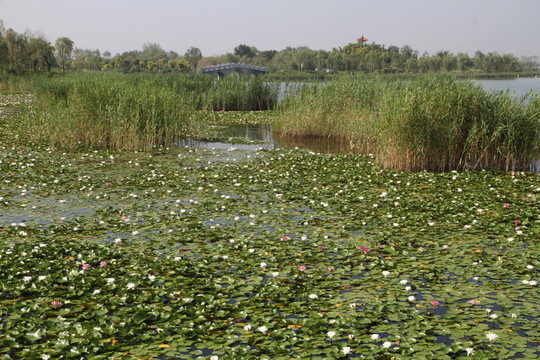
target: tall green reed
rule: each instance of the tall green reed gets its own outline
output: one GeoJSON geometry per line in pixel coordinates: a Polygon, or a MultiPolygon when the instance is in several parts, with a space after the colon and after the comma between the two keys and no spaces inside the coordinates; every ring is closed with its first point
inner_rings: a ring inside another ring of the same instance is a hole
{"type": "Polygon", "coordinates": [[[194,135],[200,132],[204,123],[198,114],[203,110],[257,110],[272,108],[277,100],[277,91],[260,79],[228,78],[223,81],[217,81],[209,75],[186,76],[153,74],[82,73],[69,73],[65,76],[21,78],[14,82],[35,93],[40,103],[39,120],[34,117],[33,122],[42,121],[47,129],[46,133],[52,146],[70,147],[83,146],[122,149],[132,149],[149,148],[157,145],[174,144],[179,138],[194,135]]]}
{"type": "Polygon", "coordinates": [[[527,170],[531,162],[539,157],[540,139],[538,96],[530,95],[528,100],[515,98],[510,92],[489,93],[471,82],[461,81],[451,76],[421,76],[408,80],[386,77],[372,79],[351,75],[322,86],[312,86],[291,97],[282,104],[275,126],[280,133],[292,135],[323,136],[347,139],[353,152],[376,153],[378,162],[388,168],[404,170],[425,170],[442,171],[478,168],[496,168],[508,170],[527,170]]]}

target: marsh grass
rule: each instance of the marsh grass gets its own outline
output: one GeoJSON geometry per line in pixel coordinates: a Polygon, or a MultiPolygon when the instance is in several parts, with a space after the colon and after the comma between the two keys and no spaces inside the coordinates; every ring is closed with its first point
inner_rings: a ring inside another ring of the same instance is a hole
{"type": "MultiPolygon", "coordinates": [[[[155,146],[173,144],[180,138],[199,133],[204,124],[203,117],[199,116],[201,110],[260,110],[272,108],[277,100],[277,90],[254,77],[246,79],[234,76],[219,82],[207,75],[191,76],[134,74],[130,75],[107,73],[72,73],[65,76],[20,78],[2,77],[3,88],[18,91],[24,90],[35,93],[40,103],[35,112],[31,112],[24,120],[40,126],[39,139],[47,138],[52,146],[72,148],[77,147],[109,148],[118,149],[148,149],[155,146]]],[[[36,133],[29,134],[36,138],[36,133]]]]}
{"type": "Polygon", "coordinates": [[[371,79],[350,75],[323,86],[312,86],[291,97],[283,103],[275,124],[275,129],[285,135],[302,136],[319,136],[341,138],[349,142],[351,151],[363,153],[375,153],[379,163],[388,168],[411,171],[420,170],[444,171],[483,168],[497,168],[507,170],[528,170],[532,160],[537,159],[540,152],[539,101],[537,94],[530,94],[524,98],[516,98],[509,92],[486,92],[480,86],[448,76],[422,76],[409,80],[382,77],[371,79]]]}

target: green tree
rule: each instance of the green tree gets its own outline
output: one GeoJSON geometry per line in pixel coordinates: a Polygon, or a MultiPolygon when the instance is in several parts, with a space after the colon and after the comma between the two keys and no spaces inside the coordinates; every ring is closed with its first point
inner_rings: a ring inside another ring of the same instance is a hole
{"type": "Polygon", "coordinates": [[[7,49],[8,61],[12,69],[18,69],[24,67],[24,59],[26,43],[26,40],[24,36],[17,33],[17,32],[10,28],[6,31],[5,40],[7,45],[7,49]]]}
{"type": "Polygon", "coordinates": [[[38,67],[42,69],[46,67],[49,73],[55,61],[54,52],[54,47],[43,37],[34,37],[29,40],[28,45],[28,52],[31,63],[32,68],[35,72],[38,67]]]}
{"type": "Polygon", "coordinates": [[[457,58],[458,65],[458,70],[464,72],[474,67],[474,62],[472,58],[466,53],[458,53],[457,58]]]}
{"type": "Polygon", "coordinates": [[[8,56],[8,47],[5,38],[6,31],[2,20],[0,18],[0,67],[4,67],[5,69],[9,65],[8,56]]]}
{"type": "Polygon", "coordinates": [[[260,56],[266,60],[266,61],[270,62],[273,58],[278,52],[277,50],[268,50],[260,52],[259,56],[260,56]]]}
{"type": "Polygon", "coordinates": [[[245,57],[249,59],[253,58],[258,55],[258,50],[253,46],[249,46],[244,44],[240,44],[234,48],[234,55],[235,55],[241,58],[245,57]]]}
{"type": "Polygon", "coordinates": [[[481,51],[477,50],[473,59],[475,68],[477,70],[484,70],[484,66],[485,56],[481,51]]]}
{"type": "Polygon", "coordinates": [[[202,53],[200,49],[196,47],[193,46],[188,49],[184,55],[184,59],[190,64],[192,68],[196,70],[198,62],[203,58],[202,53]]]}
{"type": "Polygon", "coordinates": [[[65,72],[65,68],[71,59],[74,44],[72,40],[67,37],[61,37],[56,40],[55,45],[57,53],[57,56],[60,62],[62,68],[62,72],[65,72]]]}
{"type": "Polygon", "coordinates": [[[301,70],[306,70],[310,71],[315,69],[316,65],[316,58],[317,54],[316,51],[312,50],[308,48],[302,48],[297,52],[296,57],[296,61],[299,65],[301,70]]]}
{"type": "Polygon", "coordinates": [[[167,58],[167,52],[164,50],[162,48],[159,44],[155,43],[144,43],[142,52],[139,57],[139,58],[146,61],[151,60],[155,63],[156,63],[162,58],[167,58]]]}
{"type": "Polygon", "coordinates": [[[455,56],[451,53],[446,53],[442,59],[442,65],[444,69],[448,72],[455,71],[458,67],[458,60],[456,56],[455,56]]]}

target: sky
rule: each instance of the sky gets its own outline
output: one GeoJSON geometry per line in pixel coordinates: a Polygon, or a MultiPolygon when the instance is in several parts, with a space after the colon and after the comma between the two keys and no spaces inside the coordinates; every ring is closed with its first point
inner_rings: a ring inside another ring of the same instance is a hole
{"type": "Polygon", "coordinates": [[[540,56],[540,0],[0,0],[0,17],[6,29],[12,28],[20,34],[26,31],[45,36],[52,44],[59,36],[73,39],[75,48],[109,51],[112,55],[132,50],[142,50],[143,44],[158,43],[165,51],[175,51],[181,55],[192,46],[199,48],[204,56],[213,56],[233,52],[235,47],[241,44],[254,46],[259,50],[282,50],[288,47],[306,46],[314,50],[331,50],[354,42],[363,35],[368,38],[368,43],[399,46],[408,45],[421,54],[427,52],[431,55],[443,50],[468,53],[472,56],[475,51],[509,53],[518,56],[540,56]]]}

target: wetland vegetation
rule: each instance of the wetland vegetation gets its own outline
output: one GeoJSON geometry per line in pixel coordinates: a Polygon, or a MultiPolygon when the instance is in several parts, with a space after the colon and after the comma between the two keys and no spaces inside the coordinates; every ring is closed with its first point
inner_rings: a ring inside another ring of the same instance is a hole
{"type": "MultiPolygon", "coordinates": [[[[484,96],[470,84],[460,85],[449,79],[424,78],[408,85],[398,82],[391,86],[382,81],[359,82],[348,88],[351,78],[317,88],[307,88],[276,112],[205,112],[204,94],[179,103],[171,99],[186,95],[173,84],[144,87],[166,79],[111,78],[100,75],[100,81],[84,83],[62,78],[32,88],[34,94],[2,93],[0,112],[0,359],[107,358],[138,359],[307,359],[375,358],[380,359],[466,359],[539,358],[540,295],[538,288],[540,214],[540,179],[536,173],[483,170],[405,172],[384,168],[378,155],[326,154],[302,150],[256,150],[183,148],[161,145],[174,137],[166,134],[197,132],[205,123],[269,123],[276,117],[281,129],[296,129],[284,121],[305,111],[326,133],[340,135],[354,129],[347,117],[373,120],[377,104],[393,102],[405,109],[385,134],[398,133],[419,140],[413,132],[426,128],[430,111],[444,121],[426,141],[438,150],[434,140],[446,138],[445,129],[467,119],[471,112],[483,127],[498,126],[477,112],[476,102],[519,130],[539,101],[523,108],[503,95],[484,96]],[[137,140],[124,147],[112,140],[117,132],[137,140]],[[95,129],[98,142],[86,142],[95,129]],[[398,125],[415,124],[407,133],[398,125]],[[456,89],[454,95],[437,89],[456,89]],[[451,123],[450,114],[461,116],[451,123]],[[84,125],[83,131],[70,130],[84,125]]],[[[375,121],[360,123],[370,135],[376,130],[375,121]]],[[[457,157],[452,150],[440,159],[457,157]]],[[[304,132],[316,125],[303,122],[304,132]]]]}
{"type": "Polygon", "coordinates": [[[384,77],[368,78],[356,75],[341,77],[323,86],[317,84],[302,87],[301,91],[288,97],[282,106],[274,124],[274,129],[285,135],[333,137],[350,144],[350,149],[364,154],[375,153],[378,161],[384,167],[410,171],[426,170],[443,171],[485,168],[497,168],[507,170],[528,170],[532,162],[538,159],[540,154],[540,98],[538,93],[531,93],[524,97],[517,97],[508,91],[488,92],[472,82],[459,80],[451,76],[423,76],[407,79],[396,77],[384,77]]]}

